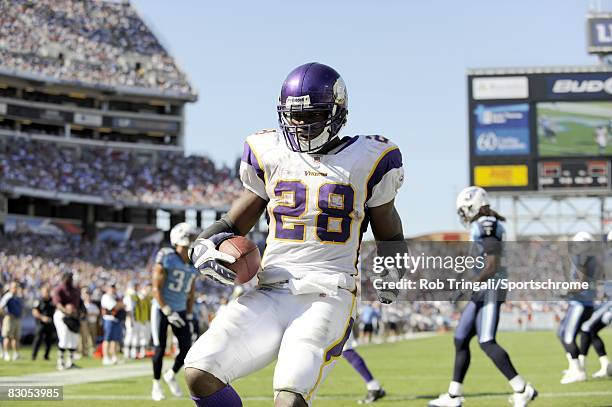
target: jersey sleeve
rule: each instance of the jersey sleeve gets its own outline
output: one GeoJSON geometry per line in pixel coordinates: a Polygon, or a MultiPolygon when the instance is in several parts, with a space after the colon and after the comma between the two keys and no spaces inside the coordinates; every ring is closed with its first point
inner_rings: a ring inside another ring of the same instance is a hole
{"type": "Polygon", "coordinates": [[[266,190],[263,163],[261,163],[256,154],[247,140],[244,144],[244,148],[240,168],[240,178],[245,188],[256,194],[266,201],[269,200],[266,190]]]}
{"type": "Polygon", "coordinates": [[[401,152],[397,146],[393,146],[382,152],[379,157],[369,176],[367,186],[367,198],[366,203],[368,207],[375,207],[383,205],[394,199],[404,180],[404,175],[401,152]]]}
{"type": "Polygon", "coordinates": [[[158,264],[162,265],[163,268],[166,269],[169,267],[170,255],[171,254],[173,250],[169,248],[162,248],[160,249],[159,249],[155,257],[155,263],[158,264]]]}

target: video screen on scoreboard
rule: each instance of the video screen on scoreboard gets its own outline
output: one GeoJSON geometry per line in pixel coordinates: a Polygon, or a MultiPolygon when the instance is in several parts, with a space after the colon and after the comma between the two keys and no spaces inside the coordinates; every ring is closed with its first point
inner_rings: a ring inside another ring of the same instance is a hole
{"type": "Polygon", "coordinates": [[[579,101],[577,102],[544,102],[536,104],[538,148],[539,155],[543,157],[586,156],[612,156],[612,102],[593,102],[579,101]]]}

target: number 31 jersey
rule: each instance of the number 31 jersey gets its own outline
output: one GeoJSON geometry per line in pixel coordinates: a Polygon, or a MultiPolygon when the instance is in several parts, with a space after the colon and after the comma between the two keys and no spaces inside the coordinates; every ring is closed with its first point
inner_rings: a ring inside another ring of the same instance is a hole
{"type": "Polygon", "coordinates": [[[165,247],[160,249],[155,256],[155,263],[161,265],[165,274],[165,281],[162,288],[161,293],[164,300],[173,310],[178,312],[186,310],[187,299],[196,278],[199,274],[197,270],[190,264],[186,264],[174,248],[165,247]]]}
{"type": "Polygon", "coordinates": [[[305,276],[311,273],[340,273],[357,274],[357,259],[362,234],[367,228],[367,208],[377,207],[393,200],[403,181],[402,157],[398,147],[382,136],[365,136],[343,137],[343,143],[328,153],[320,155],[294,152],[287,147],[283,135],[273,130],[267,130],[249,136],[245,142],[240,172],[244,187],[267,201],[267,214],[269,229],[259,280],[263,285],[305,276]]]}

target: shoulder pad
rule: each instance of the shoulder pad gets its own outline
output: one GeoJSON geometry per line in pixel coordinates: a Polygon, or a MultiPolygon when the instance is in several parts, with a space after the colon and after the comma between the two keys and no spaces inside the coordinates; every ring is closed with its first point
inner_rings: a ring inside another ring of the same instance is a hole
{"type": "Polygon", "coordinates": [[[377,151],[381,153],[385,151],[393,148],[397,148],[397,145],[387,138],[383,136],[379,135],[360,135],[359,137],[363,142],[364,146],[369,150],[373,151],[377,151]]]}
{"type": "Polygon", "coordinates": [[[169,247],[165,247],[160,249],[159,249],[156,255],[155,259],[155,263],[158,263],[163,265],[164,261],[167,257],[175,253],[175,250],[169,247]]]}
{"type": "Polygon", "coordinates": [[[284,142],[281,135],[276,130],[272,129],[266,129],[252,134],[247,137],[246,141],[253,149],[260,150],[267,149],[275,146],[279,144],[279,142],[284,142]]]}

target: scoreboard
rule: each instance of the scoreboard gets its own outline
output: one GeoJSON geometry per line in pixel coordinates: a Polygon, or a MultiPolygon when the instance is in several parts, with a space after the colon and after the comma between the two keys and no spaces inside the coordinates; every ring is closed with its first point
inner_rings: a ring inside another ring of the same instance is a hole
{"type": "Polygon", "coordinates": [[[566,68],[562,67],[513,69],[477,69],[468,71],[469,142],[470,154],[470,180],[472,185],[478,185],[493,191],[565,191],[573,193],[580,191],[604,193],[611,190],[612,136],[612,66],[603,66],[566,68]]]}

